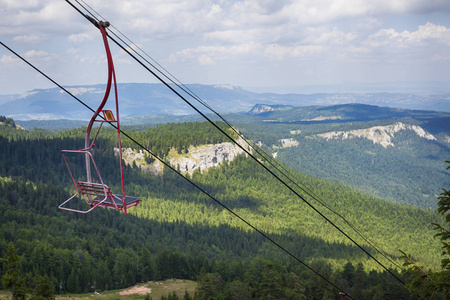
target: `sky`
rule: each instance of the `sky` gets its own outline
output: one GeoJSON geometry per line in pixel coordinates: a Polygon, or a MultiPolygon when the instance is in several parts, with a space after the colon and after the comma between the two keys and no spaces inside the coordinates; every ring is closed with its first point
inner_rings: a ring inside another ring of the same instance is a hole
{"type": "MultiPolygon", "coordinates": [[[[301,92],[307,86],[349,86],[361,84],[394,84],[402,82],[412,82],[419,85],[428,82],[450,82],[450,1],[444,0],[228,0],[78,0],[80,4],[86,3],[183,83],[228,84],[256,91],[289,92],[301,92]]],[[[106,60],[100,32],[64,0],[0,0],[0,41],[17,52],[56,81],[65,86],[106,83],[106,60]]],[[[54,87],[52,83],[15,57],[12,53],[0,45],[0,94],[22,93],[34,89],[54,87]]],[[[152,83],[157,81],[122,50],[112,43],[111,47],[118,82],[141,82],[152,83]]],[[[76,0],[69,0],[77,6],[76,0]]]]}

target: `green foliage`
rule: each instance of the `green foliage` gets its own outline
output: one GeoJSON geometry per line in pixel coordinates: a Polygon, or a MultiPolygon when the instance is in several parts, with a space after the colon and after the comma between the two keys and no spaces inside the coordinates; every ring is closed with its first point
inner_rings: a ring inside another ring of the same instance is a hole
{"type": "Polygon", "coordinates": [[[8,127],[15,128],[16,126],[14,120],[12,118],[8,118],[4,116],[1,116],[0,114],[0,125],[6,126],[8,127]]]}
{"type": "MultiPolygon", "coordinates": [[[[185,290],[185,295],[184,293],[183,297],[178,296],[176,292],[174,291],[165,296],[164,295],[159,299],[162,300],[191,300],[193,299],[191,295],[186,291],[185,290]]],[[[145,299],[152,299],[150,298],[152,297],[148,298],[149,297],[147,294],[145,299]]]]}
{"type": "MultiPolygon", "coordinates": [[[[77,149],[83,146],[84,128],[44,136],[29,131],[29,136],[6,132],[0,136],[0,152],[8,158],[0,161],[0,249],[5,249],[10,240],[14,242],[21,256],[22,273],[31,287],[36,277],[47,275],[56,293],[76,293],[108,290],[127,287],[138,282],[171,278],[194,279],[204,276],[207,289],[218,288],[223,297],[245,298],[249,294],[261,296],[261,290],[293,299],[321,297],[332,295],[326,286],[297,267],[286,268],[290,258],[276,248],[190,185],[181,177],[169,171],[158,177],[129,166],[125,167],[126,189],[128,194],[141,196],[143,202],[124,216],[117,212],[98,208],[86,216],[61,211],[56,208],[73,193],[69,175],[60,154],[61,149],[77,149]],[[212,287],[216,282],[223,283],[221,287],[212,287]]],[[[190,179],[308,263],[322,259],[319,269],[332,278],[346,279],[335,274],[350,260],[353,264],[361,263],[366,271],[375,270],[379,274],[380,268],[357,248],[333,230],[330,225],[245,156],[241,156],[229,164],[200,173],[194,173],[190,179]]],[[[421,261],[438,266],[431,254],[440,245],[428,237],[431,230],[426,224],[440,221],[435,213],[417,208],[395,204],[365,195],[341,185],[294,172],[298,179],[359,228],[391,256],[401,244],[415,250],[421,261]]],[[[221,142],[223,138],[210,138],[208,123],[165,125],[129,134],[163,154],[172,146],[183,150],[196,143],[221,142]],[[185,135],[186,139],[177,145],[168,143],[185,135]],[[203,132],[197,138],[196,131],[203,132]]],[[[114,156],[115,132],[105,129],[96,141],[95,159],[104,180],[115,191],[121,189],[117,171],[118,159],[114,156]]],[[[83,160],[70,159],[76,178],[84,175],[83,160]]],[[[331,213],[330,219],[342,226],[347,226],[331,213]]],[[[352,289],[358,284],[354,276],[352,289]]],[[[327,214],[320,204],[313,203],[327,214]]],[[[2,276],[7,269],[0,269],[2,276]]],[[[365,241],[358,240],[366,247],[365,241]]]]}
{"type": "MultiPolygon", "coordinates": [[[[171,148],[175,148],[178,153],[186,152],[190,146],[196,146],[206,144],[220,143],[228,140],[224,135],[211,125],[206,122],[185,122],[187,123],[167,124],[139,131],[133,132],[133,137],[153,153],[161,157],[166,157],[171,148]]],[[[215,122],[216,125],[231,136],[234,136],[231,130],[229,130],[225,124],[221,122],[215,122]]],[[[124,141],[123,146],[134,148],[137,147],[129,141],[124,141]]]]}
{"type": "Polygon", "coordinates": [[[441,162],[450,156],[450,149],[446,141],[449,131],[442,126],[438,127],[430,125],[431,121],[421,122],[410,119],[388,120],[364,122],[308,123],[303,124],[289,123],[241,123],[237,125],[246,136],[254,141],[262,141],[266,150],[271,153],[277,152],[277,159],[284,163],[291,168],[319,177],[333,180],[353,186],[360,190],[382,198],[401,203],[409,204],[427,209],[432,209],[436,208],[435,195],[439,194],[442,186],[448,181],[448,174],[446,174],[441,162]],[[430,141],[420,137],[410,129],[396,133],[391,141],[396,145],[385,148],[364,138],[355,138],[344,140],[328,140],[314,136],[320,133],[338,131],[347,131],[355,129],[369,128],[373,126],[390,125],[399,121],[413,125],[419,125],[434,132],[437,140],[430,141]],[[284,148],[276,148],[281,146],[280,139],[292,138],[300,144],[296,147],[284,148]],[[291,134],[299,130],[301,134],[291,134]]]}
{"type": "Polygon", "coordinates": [[[25,282],[19,271],[19,257],[13,243],[9,241],[7,251],[7,258],[5,259],[2,258],[0,261],[6,266],[6,270],[1,278],[4,286],[12,291],[12,299],[25,299],[26,295],[25,288],[25,282]]]}
{"type": "Polygon", "coordinates": [[[35,288],[33,293],[30,299],[33,300],[53,300],[55,299],[54,292],[54,288],[47,274],[43,275],[45,276],[38,276],[36,279],[35,288]]]}
{"type": "Polygon", "coordinates": [[[198,286],[196,290],[196,299],[206,299],[210,300],[215,299],[224,299],[220,296],[223,292],[223,287],[224,283],[222,278],[220,274],[216,273],[208,273],[206,274],[201,274],[198,282],[198,286]]]}
{"type": "MultiPolygon", "coordinates": [[[[450,225],[450,191],[443,188],[443,191],[438,198],[439,199],[437,211],[445,217],[446,224],[442,225],[438,223],[433,223],[434,229],[438,232],[434,235],[441,240],[442,247],[441,258],[441,269],[437,271],[428,271],[422,266],[420,264],[413,260],[412,256],[400,250],[402,254],[401,258],[404,259],[404,266],[408,267],[405,273],[411,277],[411,282],[407,285],[411,292],[421,297],[421,299],[434,299],[443,297],[445,299],[450,299],[450,225]]],[[[445,162],[450,164],[450,160],[445,162]]],[[[450,169],[449,165],[446,169],[450,169]]]]}
{"type": "MultiPolygon", "coordinates": [[[[387,271],[379,272],[373,271],[366,275],[362,264],[358,264],[356,268],[349,262],[343,268],[334,270],[325,261],[312,261],[311,266],[328,280],[337,284],[339,289],[335,288],[320,278],[305,269],[300,269],[298,265],[292,262],[288,264],[281,264],[270,260],[254,258],[242,274],[239,269],[231,267],[229,276],[225,277],[214,271],[210,273],[201,272],[194,299],[303,299],[341,299],[340,292],[344,291],[350,294],[355,299],[414,299],[409,293],[407,289],[399,283],[390,279],[391,275],[387,271]],[[353,287],[349,287],[349,278],[353,287]]],[[[395,270],[395,275],[400,276],[395,270]]]]}

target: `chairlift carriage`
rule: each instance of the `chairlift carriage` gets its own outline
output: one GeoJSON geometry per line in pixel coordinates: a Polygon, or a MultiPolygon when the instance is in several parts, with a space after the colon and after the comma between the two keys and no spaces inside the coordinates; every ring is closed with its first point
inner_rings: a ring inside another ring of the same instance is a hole
{"type": "Polygon", "coordinates": [[[91,118],[86,131],[84,148],[77,150],[62,150],[62,156],[67,167],[73,184],[75,189],[75,194],[58,206],[61,209],[81,213],[88,213],[98,206],[114,209],[121,210],[126,214],[128,208],[138,205],[141,199],[138,197],[126,196],[125,191],[121,139],[117,87],[113,62],[111,53],[109,48],[106,30],[105,28],[109,26],[109,22],[96,21],[89,18],[94,25],[99,28],[102,35],[107,57],[108,69],[108,80],[103,100],[91,118]],[[117,128],[120,163],[120,174],[121,178],[122,194],[113,194],[109,186],[105,184],[95,163],[92,151],[97,137],[104,122],[112,124],[117,128]],[[86,180],[76,182],[73,175],[66,157],[67,153],[75,153],[84,154],[86,171],[86,180]],[[79,193],[89,207],[87,210],[81,210],[70,208],[65,205],[78,196],[79,193]],[[108,99],[111,90],[112,82],[114,82],[114,88],[116,112],[116,118],[111,110],[103,109],[108,99]],[[95,122],[100,123],[94,137],[91,142],[91,131],[95,122]],[[93,176],[100,182],[93,182],[93,176]],[[95,169],[95,173],[91,172],[95,169]]]}

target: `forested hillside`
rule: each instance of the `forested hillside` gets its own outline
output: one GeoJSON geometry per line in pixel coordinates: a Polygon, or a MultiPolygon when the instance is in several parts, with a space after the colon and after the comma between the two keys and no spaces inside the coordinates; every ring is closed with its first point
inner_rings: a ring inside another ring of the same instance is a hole
{"type": "Polygon", "coordinates": [[[261,141],[266,150],[277,155],[277,158],[292,168],[316,176],[330,179],[354,186],[360,190],[393,201],[432,209],[436,208],[436,198],[450,178],[444,162],[450,155],[450,114],[441,112],[427,111],[418,111],[378,107],[356,104],[324,107],[291,107],[287,109],[270,111],[250,116],[250,120],[236,119],[236,124],[247,137],[255,141],[261,141]],[[385,133],[383,128],[402,123],[406,129],[397,132],[385,133]],[[383,137],[389,138],[388,146],[377,143],[368,138],[383,137]],[[297,144],[291,147],[282,147],[282,139],[290,139],[297,144]],[[352,131],[368,132],[370,127],[375,129],[363,136],[350,136],[352,131]],[[340,138],[325,138],[321,135],[341,132],[340,138]],[[411,129],[416,128],[433,138],[427,139],[411,129]]]}
{"type": "MultiPolygon", "coordinates": [[[[70,178],[60,153],[62,149],[80,149],[83,145],[84,129],[74,129],[54,134],[42,130],[28,131],[1,125],[0,130],[0,188],[0,256],[5,258],[8,243],[12,242],[21,256],[21,273],[31,288],[35,277],[47,274],[57,292],[84,292],[125,287],[138,282],[171,278],[183,278],[199,280],[198,297],[206,300],[211,293],[234,299],[245,294],[258,299],[271,292],[280,299],[322,299],[325,294],[333,299],[339,296],[335,290],[219,206],[172,171],[166,169],[163,176],[154,176],[130,165],[125,167],[127,194],[141,196],[142,203],[125,215],[99,207],[87,216],[59,210],[57,206],[73,193],[70,178]]],[[[407,293],[395,279],[323,219],[301,200],[296,197],[247,157],[241,156],[234,161],[203,173],[195,172],[190,179],[227,206],[341,287],[359,294],[361,298],[381,299],[388,293],[409,299],[407,293]]],[[[431,222],[440,222],[440,217],[432,211],[396,204],[355,191],[345,186],[292,171],[298,180],[355,226],[396,262],[399,248],[411,253],[424,265],[438,266],[439,243],[432,238],[431,222]]],[[[170,124],[137,132],[126,131],[163,158],[171,147],[184,152],[189,146],[226,141],[205,123],[185,123],[177,125],[170,124]]],[[[120,190],[112,131],[105,130],[96,140],[95,159],[104,180],[115,191],[120,190]]],[[[394,269],[398,268],[373,250],[340,219],[313,200],[305,196],[313,204],[387,266],[394,269]]],[[[74,168],[84,169],[82,161],[73,160],[74,168]]],[[[136,147],[129,141],[123,140],[124,147],[136,147]]],[[[6,267],[0,264],[0,274],[6,273],[6,267]]]]}

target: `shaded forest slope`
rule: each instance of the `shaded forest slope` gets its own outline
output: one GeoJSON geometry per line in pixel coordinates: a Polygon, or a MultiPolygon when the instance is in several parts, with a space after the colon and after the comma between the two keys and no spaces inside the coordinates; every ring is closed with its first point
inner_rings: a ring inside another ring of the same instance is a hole
{"type": "MultiPolygon", "coordinates": [[[[127,194],[142,196],[142,205],[130,211],[133,216],[123,216],[101,209],[85,217],[56,210],[57,205],[68,198],[70,193],[70,178],[60,155],[61,149],[77,149],[83,144],[83,130],[72,130],[50,136],[40,131],[32,132],[5,129],[0,140],[0,150],[8,159],[1,159],[0,170],[2,178],[3,201],[2,228],[17,228],[10,235],[8,230],[3,230],[3,245],[10,240],[23,240],[29,243],[47,232],[48,236],[37,240],[59,240],[51,243],[57,248],[68,243],[63,241],[70,237],[115,245],[122,235],[125,242],[119,246],[133,247],[136,251],[148,242],[155,251],[168,248],[209,258],[220,259],[248,259],[256,255],[285,260],[285,255],[249,230],[247,226],[214,203],[179,176],[167,170],[162,177],[146,173],[135,167],[126,167],[127,194]],[[61,223],[52,231],[51,223],[61,223]],[[31,228],[37,223],[36,232],[31,228]],[[73,224],[79,224],[80,230],[73,224]]],[[[232,162],[202,173],[196,172],[191,176],[194,182],[263,231],[275,236],[289,249],[305,260],[324,258],[337,265],[344,260],[362,262],[369,268],[379,268],[300,199],[296,197],[247,157],[242,156],[232,162]]],[[[417,255],[418,259],[429,265],[438,265],[434,255],[440,247],[432,237],[431,222],[439,221],[439,217],[433,212],[409,206],[395,204],[363,194],[342,185],[311,177],[301,173],[294,173],[301,182],[358,228],[388,254],[396,258],[399,247],[417,255]]],[[[167,143],[183,135],[182,149],[196,143],[222,142],[224,138],[199,134],[211,130],[206,123],[187,123],[176,125],[172,124],[135,133],[138,139],[154,145],[155,152],[166,156],[170,147],[167,143]]],[[[113,191],[119,189],[117,170],[118,161],[114,154],[113,132],[106,131],[105,137],[97,139],[95,152],[97,165],[113,191]]],[[[326,210],[313,200],[305,198],[362,244],[366,244],[347,228],[344,222],[326,210]]],[[[82,161],[74,161],[79,169],[83,170],[82,161]]]]}

